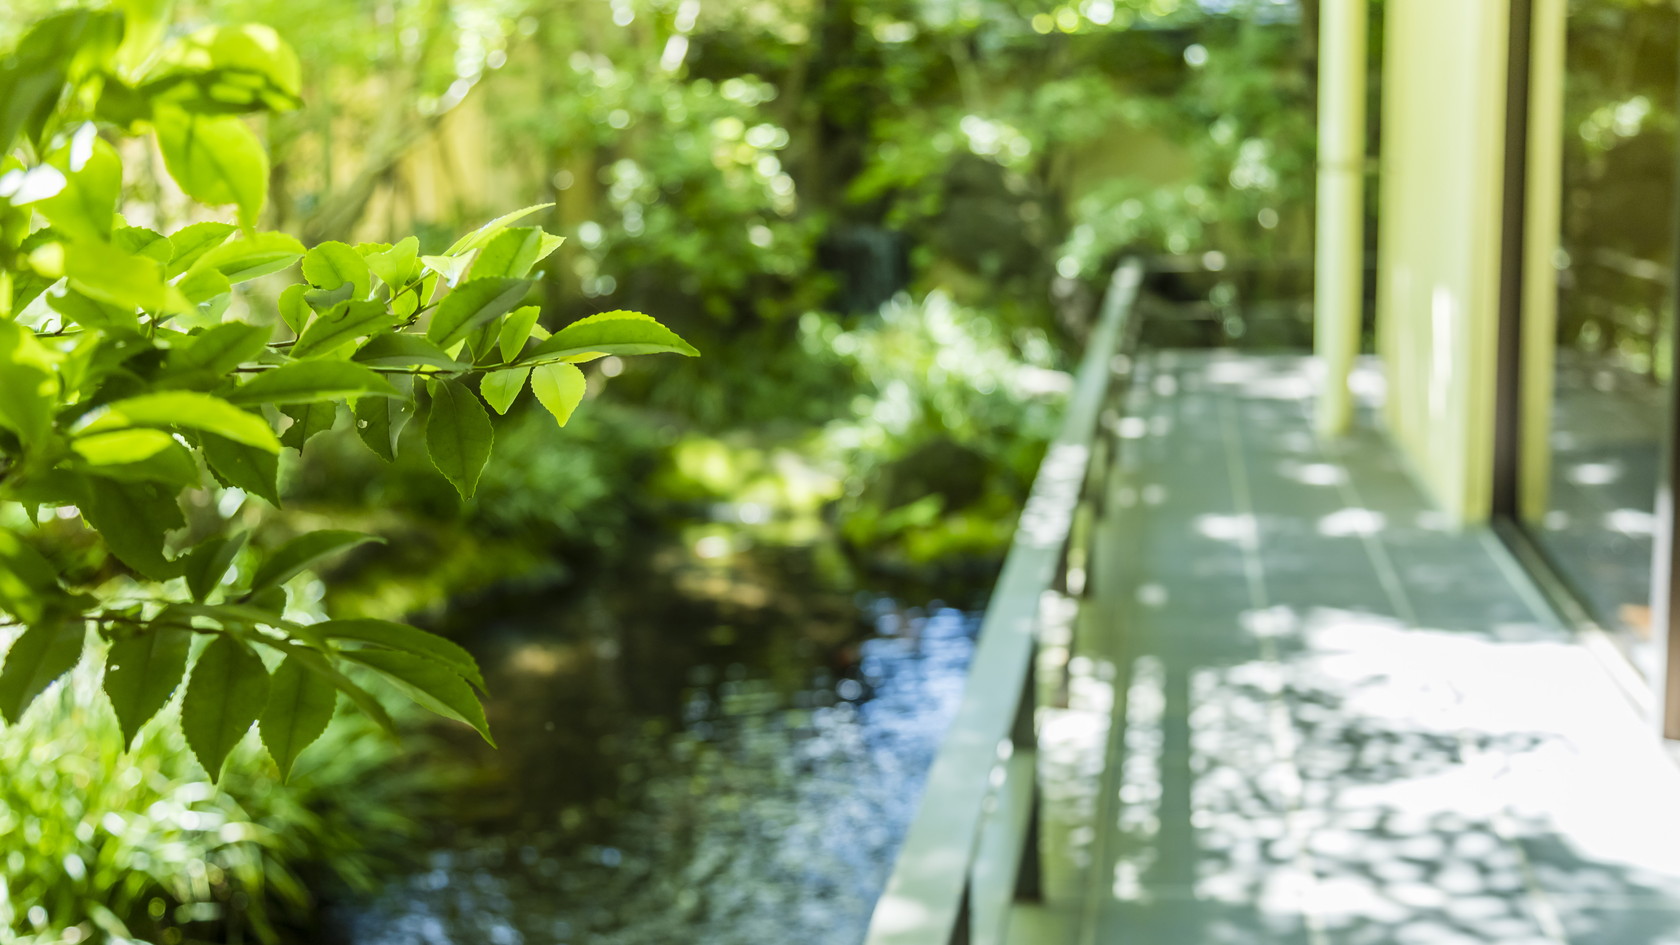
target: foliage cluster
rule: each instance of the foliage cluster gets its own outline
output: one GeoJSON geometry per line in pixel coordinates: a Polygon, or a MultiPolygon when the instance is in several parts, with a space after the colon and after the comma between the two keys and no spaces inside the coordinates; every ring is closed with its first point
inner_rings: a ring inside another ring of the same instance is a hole
{"type": "Polygon", "coordinates": [[[458,646],[401,624],[369,619],[305,622],[287,610],[286,584],[316,562],[369,541],[371,536],[335,529],[307,531],[271,548],[250,548],[227,514],[252,496],[277,506],[279,456],[332,427],[343,410],[370,451],[389,461],[410,418],[423,417],[424,439],[411,441],[465,498],[473,493],[493,447],[491,412],[504,413],[525,387],[563,425],[585,394],[583,361],[665,351],[693,355],[695,350],[651,318],[622,310],[581,319],[551,334],[537,325],[539,308],[522,304],[538,281],[531,273],[561,242],[538,228],[511,225],[531,209],[497,219],[431,256],[417,242],[303,245],[288,233],[256,229],[268,197],[268,165],[262,144],[243,116],[295,106],[301,70],[289,48],[267,26],[207,27],[160,43],[167,24],[145,3],[122,10],[78,9],[49,16],[29,30],[0,64],[0,365],[0,500],[39,519],[80,521],[111,560],[63,560],[62,548],[15,529],[0,531],[0,607],[20,629],[0,667],[0,718],[15,724],[40,693],[79,662],[94,637],[110,645],[102,684],[126,740],[167,703],[192,665],[180,709],[186,742],[212,780],[255,722],[282,776],[327,726],[341,693],[387,727],[386,711],[346,669],[367,669],[432,710],[489,734],[474,687],[484,684],[470,656],[458,646]],[[126,150],[141,153],[150,144],[179,190],[206,205],[233,205],[238,224],[208,220],[165,233],[127,224],[120,213],[126,150]],[[286,285],[273,305],[233,305],[239,285],[290,271],[301,260],[302,280],[286,285]]]}

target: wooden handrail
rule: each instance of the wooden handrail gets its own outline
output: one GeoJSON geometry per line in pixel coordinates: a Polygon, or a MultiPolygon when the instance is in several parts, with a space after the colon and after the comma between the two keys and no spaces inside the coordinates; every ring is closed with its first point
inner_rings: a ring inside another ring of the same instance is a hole
{"type": "Polygon", "coordinates": [[[1042,597],[1053,587],[1063,566],[1077,510],[1086,497],[1094,456],[1100,456],[1098,423],[1115,375],[1115,357],[1131,333],[1129,322],[1142,273],[1142,263],[1129,259],[1116,268],[1080,366],[1063,425],[1041,465],[983,621],[961,704],[931,768],[919,807],[870,922],[864,945],[945,945],[1001,941],[1008,902],[1019,887],[1036,885],[1037,770],[1032,726],[1038,701],[1033,676],[1042,597]]]}

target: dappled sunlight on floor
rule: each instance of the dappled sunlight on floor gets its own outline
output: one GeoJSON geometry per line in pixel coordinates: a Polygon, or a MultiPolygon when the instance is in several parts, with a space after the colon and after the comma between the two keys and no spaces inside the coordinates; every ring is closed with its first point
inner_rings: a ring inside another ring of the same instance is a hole
{"type": "MultiPolygon", "coordinates": [[[[1598,662],[1550,616],[1487,534],[1452,530],[1416,491],[1381,438],[1366,428],[1343,442],[1320,443],[1309,430],[1310,360],[1171,351],[1144,357],[1130,400],[1111,506],[1088,567],[1093,596],[1067,629],[1067,708],[1045,710],[1046,829],[1052,855],[1047,904],[1020,910],[1012,942],[1450,945],[1457,943],[1663,945],[1680,940],[1680,775],[1598,662]]],[[[1362,374],[1358,389],[1373,396],[1381,386],[1362,374]]]]}

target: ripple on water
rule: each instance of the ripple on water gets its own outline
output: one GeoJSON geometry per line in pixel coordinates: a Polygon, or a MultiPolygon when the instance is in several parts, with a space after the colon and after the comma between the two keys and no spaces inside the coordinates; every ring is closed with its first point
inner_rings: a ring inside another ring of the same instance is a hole
{"type": "Polygon", "coordinates": [[[642,760],[642,800],[614,826],[609,844],[562,849],[539,836],[481,833],[434,852],[416,869],[344,916],[346,938],[355,945],[665,945],[678,941],[714,945],[780,945],[798,928],[802,945],[856,945],[861,939],[943,732],[957,709],[978,618],[947,607],[906,620],[895,607],[881,607],[876,625],[882,634],[863,642],[856,674],[836,681],[814,666],[805,689],[786,699],[766,680],[742,677],[690,690],[679,735],[650,746],[642,760]]]}

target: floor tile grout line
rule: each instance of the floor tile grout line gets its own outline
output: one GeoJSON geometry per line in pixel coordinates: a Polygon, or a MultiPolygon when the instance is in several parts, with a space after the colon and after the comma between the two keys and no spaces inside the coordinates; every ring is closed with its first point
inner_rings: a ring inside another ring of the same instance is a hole
{"type": "MultiPolygon", "coordinates": [[[[1511,828],[1508,807],[1503,805],[1491,819],[1490,825],[1516,856],[1529,900],[1531,915],[1542,932],[1558,945],[1572,945],[1557,908],[1540,884],[1527,850],[1511,828]]],[[[1361,530],[1362,545],[1399,618],[1413,631],[1421,628],[1417,612],[1387,549],[1373,529],[1361,530]]],[[[1322,458],[1341,467],[1344,474],[1338,480],[1338,489],[1348,508],[1366,508],[1363,497],[1345,463],[1339,463],[1315,431],[1314,441],[1322,458]]],[[[1462,727],[1455,736],[1467,767],[1484,755],[1462,727]]],[[[1305,399],[1299,405],[1309,428],[1313,430],[1310,408],[1305,399]]],[[[1462,694],[1449,680],[1446,685],[1462,698],[1462,694]]]]}
{"type": "MultiPolygon", "coordinates": [[[[1311,945],[1328,945],[1329,939],[1318,905],[1318,870],[1307,841],[1304,781],[1298,761],[1299,745],[1282,691],[1283,667],[1275,642],[1269,634],[1256,634],[1262,659],[1271,665],[1276,675],[1276,689],[1269,694],[1268,723],[1275,751],[1286,764],[1291,776],[1286,787],[1289,809],[1285,823],[1295,845],[1295,867],[1305,876],[1306,888],[1301,891],[1301,915],[1311,945]]],[[[1231,416],[1230,396],[1218,398],[1220,416],[1233,504],[1236,512],[1251,524],[1239,534],[1253,609],[1260,612],[1269,607],[1263,562],[1259,552],[1259,517],[1252,498],[1239,432],[1231,416]]]]}

